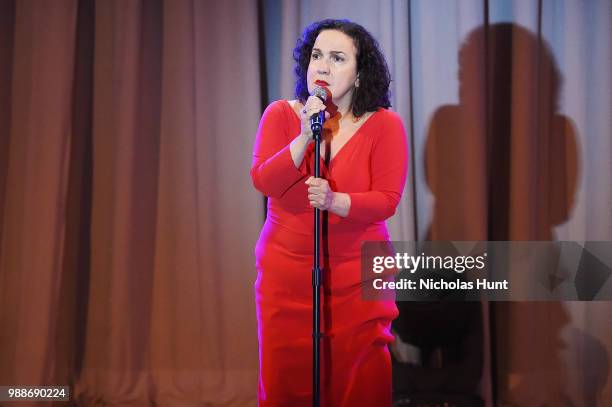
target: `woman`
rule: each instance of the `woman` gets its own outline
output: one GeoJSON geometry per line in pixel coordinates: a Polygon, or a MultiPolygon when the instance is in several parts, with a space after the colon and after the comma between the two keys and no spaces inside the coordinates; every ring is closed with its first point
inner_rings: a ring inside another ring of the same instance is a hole
{"type": "Polygon", "coordinates": [[[294,51],[297,79],[295,101],[274,101],[264,112],[256,137],[251,175],[255,187],[269,197],[267,218],[256,247],[258,276],[255,285],[257,307],[260,359],[259,406],[310,406],[312,401],[312,255],[313,249],[312,208],[323,210],[322,262],[324,270],[324,284],[322,321],[321,398],[323,406],[383,406],[391,404],[391,367],[387,345],[392,339],[389,330],[391,322],[398,313],[392,301],[365,302],[361,299],[360,250],[362,241],[389,240],[384,221],[394,213],[404,187],[407,165],[406,136],[399,116],[386,109],[390,106],[388,92],[390,77],[386,63],[375,39],[360,25],[344,20],[324,20],[307,26],[294,51]],[[312,178],[314,153],[309,118],[327,107],[319,98],[310,95],[317,85],[330,90],[333,106],[328,103],[322,148],[321,178],[312,178]]]}

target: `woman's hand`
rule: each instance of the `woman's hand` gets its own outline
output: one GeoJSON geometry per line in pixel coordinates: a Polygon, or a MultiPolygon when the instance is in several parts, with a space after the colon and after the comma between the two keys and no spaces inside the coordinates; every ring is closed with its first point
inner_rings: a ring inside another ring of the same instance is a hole
{"type": "MultiPolygon", "coordinates": [[[[307,99],[306,103],[300,111],[301,127],[301,135],[308,137],[309,141],[312,140],[312,133],[310,125],[310,118],[315,114],[326,109],[326,107],[322,101],[317,96],[311,96],[307,99]]],[[[329,119],[330,115],[328,112],[325,112],[325,120],[329,119]]]]}
{"type": "Polygon", "coordinates": [[[304,183],[309,186],[308,191],[308,197],[310,206],[322,210],[328,210],[332,205],[334,193],[331,189],[329,185],[328,181],[322,178],[317,178],[310,176],[304,183]]]}
{"type": "Polygon", "coordinates": [[[310,206],[322,210],[326,210],[342,217],[348,216],[351,205],[350,195],[346,193],[336,192],[332,191],[327,180],[321,178],[317,178],[310,176],[304,183],[309,186],[308,191],[308,197],[310,206]]]}
{"type": "MultiPolygon", "coordinates": [[[[301,128],[300,133],[290,144],[290,148],[291,156],[296,168],[299,168],[302,162],[306,150],[309,144],[313,142],[312,132],[310,126],[310,119],[312,115],[325,109],[325,106],[319,98],[315,96],[310,96],[305,104],[300,111],[299,115],[301,123],[301,128]]],[[[330,117],[329,113],[325,112],[326,119],[330,117]]],[[[324,141],[322,141],[322,145],[324,145],[324,141]]]]}

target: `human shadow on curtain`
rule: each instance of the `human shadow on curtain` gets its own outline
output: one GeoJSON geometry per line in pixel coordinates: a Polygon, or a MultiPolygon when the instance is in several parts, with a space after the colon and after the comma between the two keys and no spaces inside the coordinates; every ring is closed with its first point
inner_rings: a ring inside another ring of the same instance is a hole
{"type": "MultiPolygon", "coordinates": [[[[561,84],[561,77],[549,45],[537,35],[515,24],[500,23],[476,28],[467,35],[459,53],[459,104],[440,106],[430,120],[424,156],[426,181],[435,199],[433,214],[426,240],[554,240],[553,228],[569,219],[578,178],[578,154],[575,127],[571,119],[559,113],[558,101],[561,84]]],[[[400,315],[394,326],[403,340],[421,348],[425,356],[438,353],[437,362],[422,360],[423,365],[405,369],[405,391],[477,394],[482,370],[482,325],[480,303],[417,304],[399,303],[400,315]],[[438,339],[454,337],[452,345],[438,339]]],[[[549,315],[549,323],[542,334],[556,345],[538,348],[538,361],[549,370],[559,371],[560,332],[570,319],[559,303],[526,304],[499,304],[494,307],[491,328],[493,342],[493,375],[507,383],[507,373],[531,369],[535,366],[516,366],[508,355],[509,313],[528,313],[540,308],[549,315]]],[[[552,261],[556,261],[559,253],[552,253],[552,261]]]]}

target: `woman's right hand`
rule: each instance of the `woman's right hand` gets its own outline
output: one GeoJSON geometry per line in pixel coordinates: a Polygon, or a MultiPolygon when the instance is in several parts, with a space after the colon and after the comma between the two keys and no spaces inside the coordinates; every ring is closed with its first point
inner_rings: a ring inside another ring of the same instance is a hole
{"type": "MultiPolygon", "coordinates": [[[[310,118],[315,114],[326,109],[325,104],[316,96],[309,96],[305,104],[300,111],[301,127],[301,133],[304,137],[308,137],[309,141],[312,141],[312,133],[310,123],[310,118]]],[[[330,115],[328,112],[325,112],[325,120],[329,119],[330,115]]]]}
{"type": "MultiPolygon", "coordinates": [[[[307,148],[313,140],[310,124],[310,119],[312,115],[326,109],[323,102],[316,96],[310,96],[307,100],[305,105],[300,109],[301,131],[299,135],[290,143],[290,148],[291,156],[296,168],[299,168],[303,160],[307,148]]],[[[329,113],[325,111],[325,116],[326,120],[330,117],[329,113]]]]}

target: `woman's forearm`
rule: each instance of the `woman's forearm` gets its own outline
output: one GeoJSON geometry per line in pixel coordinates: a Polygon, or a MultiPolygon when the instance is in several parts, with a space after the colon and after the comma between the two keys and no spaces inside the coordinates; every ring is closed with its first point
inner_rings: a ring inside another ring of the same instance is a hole
{"type": "Polygon", "coordinates": [[[304,157],[307,147],[311,140],[311,137],[301,134],[291,141],[290,146],[290,150],[292,158],[296,168],[300,167],[304,157]]]}
{"type": "Polygon", "coordinates": [[[350,194],[338,192],[333,192],[332,202],[330,207],[327,210],[339,216],[343,217],[347,216],[350,210],[351,204],[351,199],[349,195],[350,194]]]}

